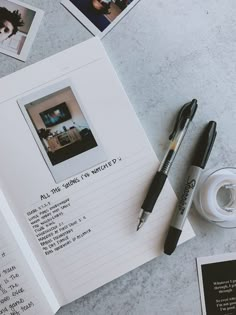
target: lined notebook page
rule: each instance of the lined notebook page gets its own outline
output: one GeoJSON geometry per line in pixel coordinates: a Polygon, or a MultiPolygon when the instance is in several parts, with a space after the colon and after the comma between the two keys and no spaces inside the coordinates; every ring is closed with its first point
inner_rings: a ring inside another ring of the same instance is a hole
{"type": "MultiPolygon", "coordinates": [[[[13,315],[20,315],[24,314],[29,315],[43,315],[41,314],[49,315],[53,313],[37,282],[34,276],[30,271],[29,267],[17,245],[17,244],[3,217],[0,212],[0,314],[13,315]]],[[[1,208],[1,210],[5,210],[1,208]]]]}
{"type": "MultiPolygon", "coordinates": [[[[126,94],[99,40],[94,38],[88,41],[15,73],[11,76],[2,79],[1,84],[0,102],[1,108],[0,125],[3,130],[8,130],[7,138],[4,132],[0,133],[0,146],[5,148],[1,154],[0,177],[6,198],[40,265],[53,290],[61,297],[60,305],[71,301],[139,266],[162,253],[166,230],[176,203],[176,197],[168,181],[156,205],[156,209],[148,221],[140,231],[136,232],[140,208],[159,163],[138,120],[126,94]],[[42,155],[42,147],[38,146],[29,126],[17,103],[19,99],[27,98],[58,85],[65,80],[70,81],[79,98],[79,102],[99,138],[100,144],[106,155],[106,159],[56,184],[52,174],[53,166],[49,169],[42,155]],[[14,117],[15,121],[9,130],[8,122],[4,117],[14,117]]],[[[187,223],[181,241],[187,240],[193,236],[193,231],[187,223]]]]}
{"type": "MultiPolygon", "coordinates": [[[[125,156],[113,166],[88,177],[77,188],[72,186],[66,194],[59,194],[60,198],[50,204],[51,209],[60,205],[61,216],[54,220],[60,232],[55,233],[55,229],[51,238],[61,240],[66,237],[61,248],[57,245],[51,247],[51,251],[45,251],[47,261],[51,271],[57,279],[61,289],[65,293],[67,303],[116,278],[163,253],[164,239],[172,211],[176,203],[176,198],[168,182],[149,220],[140,231],[136,232],[140,208],[148,186],[158,164],[156,157],[148,150],[148,146],[144,146],[132,156],[125,156]],[[56,238],[60,233],[62,237],[56,238]],[[67,244],[68,240],[72,243],[67,244]]],[[[192,234],[192,230],[187,222],[181,243],[192,234]]],[[[96,168],[90,170],[87,174],[91,174],[96,168]]]]}

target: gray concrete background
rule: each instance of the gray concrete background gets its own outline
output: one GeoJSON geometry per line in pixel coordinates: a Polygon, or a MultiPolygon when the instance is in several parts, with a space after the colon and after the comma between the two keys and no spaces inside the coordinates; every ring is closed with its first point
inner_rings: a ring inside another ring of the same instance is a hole
{"type": "MultiPolygon", "coordinates": [[[[236,105],[236,0],[168,0],[142,0],[103,40],[104,45],[149,138],[159,158],[163,158],[168,142],[168,138],[175,115],[180,106],[193,98],[198,98],[199,108],[170,174],[170,180],[178,196],[185,172],[190,161],[190,157],[201,128],[210,120],[215,120],[219,123],[217,140],[208,164],[208,168],[217,168],[236,165],[236,105]]],[[[236,251],[236,230],[225,230],[214,226],[202,220],[193,209],[190,216],[196,235],[194,239],[180,246],[172,257],[162,256],[154,260],[66,306],[59,311],[58,315],[112,315],[141,315],[145,314],[156,315],[200,315],[201,311],[195,257],[236,251]]],[[[0,54],[0,77],[4,76],[91,37],[90,33],[68,12],[60,4],[58,0],[28,0],[27,2],[44,10],[45,15],[27,62],[23,63],[0,54]]]]}

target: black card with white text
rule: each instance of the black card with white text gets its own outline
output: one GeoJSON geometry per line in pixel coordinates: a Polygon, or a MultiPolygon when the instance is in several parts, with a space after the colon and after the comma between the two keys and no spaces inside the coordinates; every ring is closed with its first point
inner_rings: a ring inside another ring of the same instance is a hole
{"type": "Polygon", "coordinates": [[[218,256],[213,256],[201,258],[197,259],[199,282],[202,306],[202,313],[205,315],[236,315],[236,253],[232,254],[226,254],[218,256]]]}

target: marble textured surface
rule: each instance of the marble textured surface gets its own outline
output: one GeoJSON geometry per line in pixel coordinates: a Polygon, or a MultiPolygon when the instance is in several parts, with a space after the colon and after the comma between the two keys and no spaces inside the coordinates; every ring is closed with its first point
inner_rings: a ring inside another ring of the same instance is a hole
{"type": "MultiPolygon", "coordinates": [[[[195,143],[200,130],[208,120],[216,120],[218,124],[218,134],[216,143],[207,168],[217,168],[236,165],[236,143],[235,139],[236,127],[236,17],[235,0],[168,0],[141,0],[139,4],[102,40],[142,124],[159,158],[163,157],[168,141],[168,136],[176,113],[180,106],[192,98],[198,98],[199,108],[170,175],[170,180],[178,196],[183,179],[182,175],[186,172],[195,143]]],[[[154,260],[66,306],[59,311],[57,315],[144,315],[200,315],[201,311],[195,257],[236,251],[236,230],[224,230],[203,221],[192,208],[190,218],[197,236],[178,248],[172,257],[162,256],[154,260]]],[[[45,10],[45,16],[27,62],[23,63],[0,54],[0,77],[6,75],[91,37],[90,33],[60,5],[59,0],[27,0],[27,2],[45,10]]]]}

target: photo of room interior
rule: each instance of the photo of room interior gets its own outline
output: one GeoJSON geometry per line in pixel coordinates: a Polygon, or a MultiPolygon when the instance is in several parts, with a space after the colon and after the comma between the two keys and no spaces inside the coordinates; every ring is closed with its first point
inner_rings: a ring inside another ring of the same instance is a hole
{"type": "Polygon", "coordinates": [[[25,108],[35,128],[39,138],[52,164],[55,165],[89,150],[97,146],[97,143],[72,90],[71,87],[67,87],[25,105],[25,108]]]}

